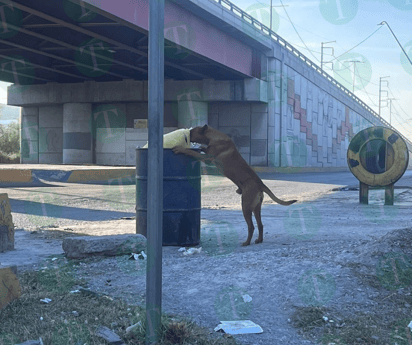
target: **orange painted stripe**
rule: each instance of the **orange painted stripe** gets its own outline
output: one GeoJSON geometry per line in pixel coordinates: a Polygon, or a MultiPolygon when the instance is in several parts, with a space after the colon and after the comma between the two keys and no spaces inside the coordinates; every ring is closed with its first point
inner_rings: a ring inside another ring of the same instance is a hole
{"type": "Polygon", "coordinates": [[[0,169],[0,183],[3,182],[32,182],[32,171],[29,169],[0,169]]]}
{"type": "Polygon", "coordinates": [[[130,169],[109,169],[105,170],[93,169],[87,170],[85,169],[72,171],[72,172],[66,182],[76,183],[76,182],[99,181],[105,181],[113,179],[130,177],[134,179],[136,171],[134,167],[130,169]]]}

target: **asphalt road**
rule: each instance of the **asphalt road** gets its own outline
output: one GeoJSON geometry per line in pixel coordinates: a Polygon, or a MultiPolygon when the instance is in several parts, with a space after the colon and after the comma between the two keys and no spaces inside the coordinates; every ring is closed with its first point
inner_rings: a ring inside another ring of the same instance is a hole
{"type": "MultiPolygon", "coordinates": [[[[52,182],[42,187],[20,187],[0,188],[0,193],[8,193],[14,220],[16,227],[28,229],[42,226],[57,225],[69,225],[78,223],[110,220],[133,216],[135,204],[135,187],[130,180],[125,179],[118,183],[106,185],[52,182]]],[[[258,173],[261,177],[277,196],[285,199],[294,198],[303,201],[314,200],[338,187],[351,186],[356,187],[360,184],[357,179],[349,172],[296,173],[258,173]]],[[[202,208],[231,208],[238,209],[240,205],[240,196],[233,192],[236,188],[232,182],[223,177],[208,177],[202,176],[202,208]]],[[[395,185],[399,187],[412,187],[412,170],[407,170],[404,175],[395,185]]],[[[267,196],[264,203],[273,203],[267,196]]]]}

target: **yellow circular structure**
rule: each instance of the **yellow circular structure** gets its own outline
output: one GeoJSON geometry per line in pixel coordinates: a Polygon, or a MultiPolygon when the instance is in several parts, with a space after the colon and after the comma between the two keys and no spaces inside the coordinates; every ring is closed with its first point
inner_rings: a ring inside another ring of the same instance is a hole
{"type": "Polygon", "coordinates": [[[407,146],[401,135],[389,128],[383,127],[370,127],[357,133],[350,142],[347,153],[347,159],[348,165],[351,171],[358,180],[370,186],[386,186],[394,183],[401,178],[407,168],[409,160],[409,155],[407,146]]]}

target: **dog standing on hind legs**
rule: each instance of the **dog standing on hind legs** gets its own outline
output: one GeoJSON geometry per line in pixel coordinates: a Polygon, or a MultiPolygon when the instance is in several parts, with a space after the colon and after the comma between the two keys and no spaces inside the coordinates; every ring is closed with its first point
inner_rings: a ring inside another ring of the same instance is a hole
{"type": "Polygon", "coordinates": [[[237,193],[242,195],[242,211],[248,227],[248,235],[247,240],[241,245],[246,246],[250,244],[254,230],[252,219],[252,213],[254,214],[258,227],[259,234],[254,243],[263,243],[263,225],[261,219],[261,207],[263,200],[263,191],[267,194],[276,202],[282,205],[290,205],[298,200],[283,201],[277,198],[262,181],[251,167],[247,163],[240,154],[232,140],[225,134],[207,125],[191,128],[189,141],[207,145],[206,149],[201,150],[207,154],[204,155],[187,148],[179,146],[175,146],[172,151],[176,154],[183,154],[191,156],[202,161],[209,160],[213,161],[221,173],[238,186],[237,193]]]}

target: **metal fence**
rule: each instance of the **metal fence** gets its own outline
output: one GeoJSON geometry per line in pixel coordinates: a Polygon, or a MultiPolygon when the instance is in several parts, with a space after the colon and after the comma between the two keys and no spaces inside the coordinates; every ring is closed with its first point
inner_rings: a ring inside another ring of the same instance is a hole
{"type": "MultiPolygon", "coordinates": [[[[321,69],[318,65],[313,62],[272,30],[238,7],[229,1],[227,0],[208,0],[210,1],[219,3],[223,7],[229,10],[259,30],[264,34],[270,37],[283,47],[289,51],[321,75],[351,98],[374,116],[382,123],[386,126],[395,130],[397,130],[380,116],[371,108],[355,95],[327,73],[321,69]]],[[[404,139],[408,144],[412,153],[412,142],[408,140],[405,136],[401,134],[404,139]]]]}

